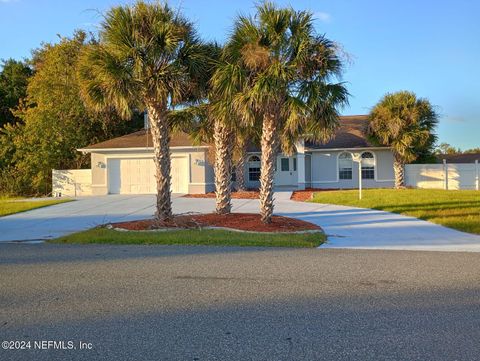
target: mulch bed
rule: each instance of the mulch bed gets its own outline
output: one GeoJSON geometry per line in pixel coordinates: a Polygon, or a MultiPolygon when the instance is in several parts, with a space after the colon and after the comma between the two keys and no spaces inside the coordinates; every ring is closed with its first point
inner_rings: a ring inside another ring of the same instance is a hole
{"type": "Polygon", "coordinates": [[[313,193],[317,192],[328,191],[334,191],[339,189],[332,189],[324,188],[320,189],[316,188],[306,188],[308,189],[295,191],[292,193],[291,200],[303,202],[311,200],[313,197],[313,193]]]}
{"type": "MultiPolygon", "coordinates": [[[[292,193],[291,200],[304,202],[312,199],[314,192],[331,191],[339,189],[330,189],[306,188],[308,189],[295,191],[292,193]]],[[[232,192],[232,199],[259,199],[259,192],[255,190],[248,190],[250,191],[232,192]]],[[[214,192],[203,194],[187,194],[182,197],[195,198],[214,198],[216,197],[214,192]]]]}
{"type": "Polygon", "coordinates": [[[191,228],[214,227],[222,227],[255,232],[294,232],[310,230],[321,230],[320,226],[300,220],[281,216],[273,216],[271,224],[264,224],[261,220],[259,214],[245,213],[233,213],[224,215],[220,215],[213,213],[209,214],[181,215],[175,216],[174,220],[167,224],[157,225],[153,219],[118,223],[111,224],[115,228],[119,228],[129,230],[148,230],[166,228],[191,228]]]}
{"type": "Polygon", "coordinates": [[[307,190],[304,190],[294,191],[290,199],[296,201],[304,202],[312,199],[314,191],[306,189],[307,190]]]}
{"type": "MultiPolygon", "coordinates": [[[[258,199],[259,197],[259,192],[257,191],[239,191],[237,192],[232,192],[231,194],[231,198],[234,199],[258,199]]],[[[209,192],[211,193],[199,194],[187,194],[182,197],[193,198],[215,198],[216,196],[214,192],[209,192]]]]}

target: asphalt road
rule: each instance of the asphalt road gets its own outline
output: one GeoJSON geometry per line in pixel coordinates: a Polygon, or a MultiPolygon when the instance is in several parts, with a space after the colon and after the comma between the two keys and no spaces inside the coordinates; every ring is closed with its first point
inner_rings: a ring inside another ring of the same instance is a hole
{"type": "Polygon", "coordinates": [[[31,341],[31,350],[0,350],[0,360],[309,360],[480,360],[480,253],[460,253],[315,249],[307,250],[148,246],[87,246],[0,244],[0,341],[31,341]],[[72,341],[76,350],[38,349],[34,347],[55,347],[33,341],[49,341],[72,341]],[[91,345],[91,349],[80,350],[80,342],[91,345]]]}

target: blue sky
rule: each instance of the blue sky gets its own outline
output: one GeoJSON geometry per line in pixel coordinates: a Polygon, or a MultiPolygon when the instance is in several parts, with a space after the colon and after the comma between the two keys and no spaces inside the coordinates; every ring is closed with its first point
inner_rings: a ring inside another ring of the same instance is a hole
{"type": "MultiPolygon", "coordinates": [[[[480,20],[480,0],[408,0],[396,1],[374,0],[296,0],[288,1],[278,0],[278,4],[291,4],[297,9],[308,9],[317,15],[317,30],[342,45],[351,59],[344,76],[351,94],[350,106],[344,110],[344,114],[365,114],[385,93],[404,89],[416,92],[419,96],[428,98],[438,109],[441,119],[438,131],[440,142],[446,142],[462,148],[480,147],[480,20]]],[[[101,18],[100,14],[111,6],[127,1],[100,0],[0,0],[0,59],[29,57],[31,49],[38,47],[41,42],[56,42],[58,34],[69,36],[78,28],[94,31],[101,18]]],[[[236,14],[253,12],[254,1],[186,0],[171,0],[170,4],[181,7],[186,15],[197,24],[199,32],[205,39],[222,41],[226,39],[236,14]]]]}

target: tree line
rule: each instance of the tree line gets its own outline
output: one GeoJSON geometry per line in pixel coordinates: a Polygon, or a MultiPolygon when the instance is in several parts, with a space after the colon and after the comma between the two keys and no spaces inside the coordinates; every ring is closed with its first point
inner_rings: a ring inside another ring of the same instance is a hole
{"type": "Polygon", "coordinates": [[[34,50],[31,59],[20,61],[11,59],[3,61],[0,77],[0,194],[9,195],[31,195],[48,194],[51,189],[51,169],[86,168],[90,167],[90,158],[75,151],[78,148],[119,135],[123,135],[139,128],[143,123],[141,114],[137,111],[128,122],[123,121],[111,107],[98,112],[86,106],[80,97],[79,79],[77,75],[79,56],[83,49],[96,41],[82,31],[77,31],[72,38],[61,37],[57,44],[44,44],[38,49],[34,50]]]}
{"type": "MultiPolygon", "coordinates": [[[[139,1],[132,5],[113,7],[105,13],[97,36],[88,39],[84,32],[78,32],[73,39],[62,39],[57,45],[44,45],[34,57],[25,96],[12,113],[15,119],[4,127],[2,138],[10,145],[10,164],[1,168],[13,173],[27,167],[28,172],[17,175],[21,187],[30,182],[37,191],[47,179],[45,173],[55,166],[88,166],[88,161],[74,151],[78,147],[127,131],[135,122],[131,120],[146,108],[153,140],[157,187],[156,218],[160,224],[173,220],[170,191],[170,156],[169,143],[172,131],[179,129],[189,132],[195,139],[213,143],[216,195],[216,213],[225,214],[231,211],[232,176],[234,160],[239,171],[245,159],[245,148],[249,141],[258,142],[261,148],[260,198],[262,221],[269,223],[274,209],[273,189],[274,165],[278,153],[293,154],[299,139],[325,142],[332,138],[339,123],[339,112],[348,102],[349,93],[342,77],[344,67],[342,55],[337,44],[315,30],[313,13],[280,7],[268,1],[257,5],[253,16],[236,16],[231,34],[225,44],[209,43],[202,41],[193,24],[179,12],[162,3],[139,1]]],[[[368,135],[374,143],[392,147],[395,158],[396,187],[403,187],[403,165],[431,152],[435,139],[434,128],[438,120],[432,104],[409,91],[386,95],[371,112],[368,135]]],[[[242,171],[237,174],[237,184],[244,185],[242,171]]]]}

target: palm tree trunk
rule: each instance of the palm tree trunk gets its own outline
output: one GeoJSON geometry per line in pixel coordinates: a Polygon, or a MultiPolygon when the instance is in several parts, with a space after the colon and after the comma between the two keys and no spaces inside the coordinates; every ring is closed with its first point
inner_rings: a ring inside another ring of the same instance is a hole
{"type": "Polygon", "coordinates": [[[236,187],[237,191],[245,191],[246,189],[245,178],[245,167],[247,155],[246,142],[243,140],[241,140],[238,145],[239,149],[239,157],[237,161],[235,170],[236,180],[236,187]]]}
{"type": "Polygon", "coordinates": [[[274,182],[274,167],[278,145],[278,139],[274,114],[266,114],[263,119],[261,141],[261,149],[262,153],[261,162],[260,187],[260,210],[262,223],[271,223],[271,219],[273,214],[274,208],[273,190],[274,182]]]}
{"type": "Polygon", "coordinates": [[[171,179],[171,165],[170,150],[169,146],[170,138],[169,124],[166,118],[166,113],[165,108],[158,102],[152,101],[147,104],[147,108],[150,124],[150,130],[152,134],[152,138],[154,151],[154,161],[156,169],[156,176],[157,194],[155,218],[160,223],[167,222],[173,218],[171,202],[171,193],[170,189],[171,179]]]}
{"type": "Polygon", "coordinates": [[[215,159],[214,170],[215,175],[216,209],[216,213],[221,214],[225,214],[230,213],[231,209],[232,167],[233,139],[233,132],[220,120],[215,119],[214,124],[215,159]]]}
{"type": "Polygon", "coordinates": [[[395,188],[398,189],[405,188],[404,168],[404,164],[401,158],[397,155],[395,155],[394,158],[394,164],[393,162],[395,181],[395,188]]]}

